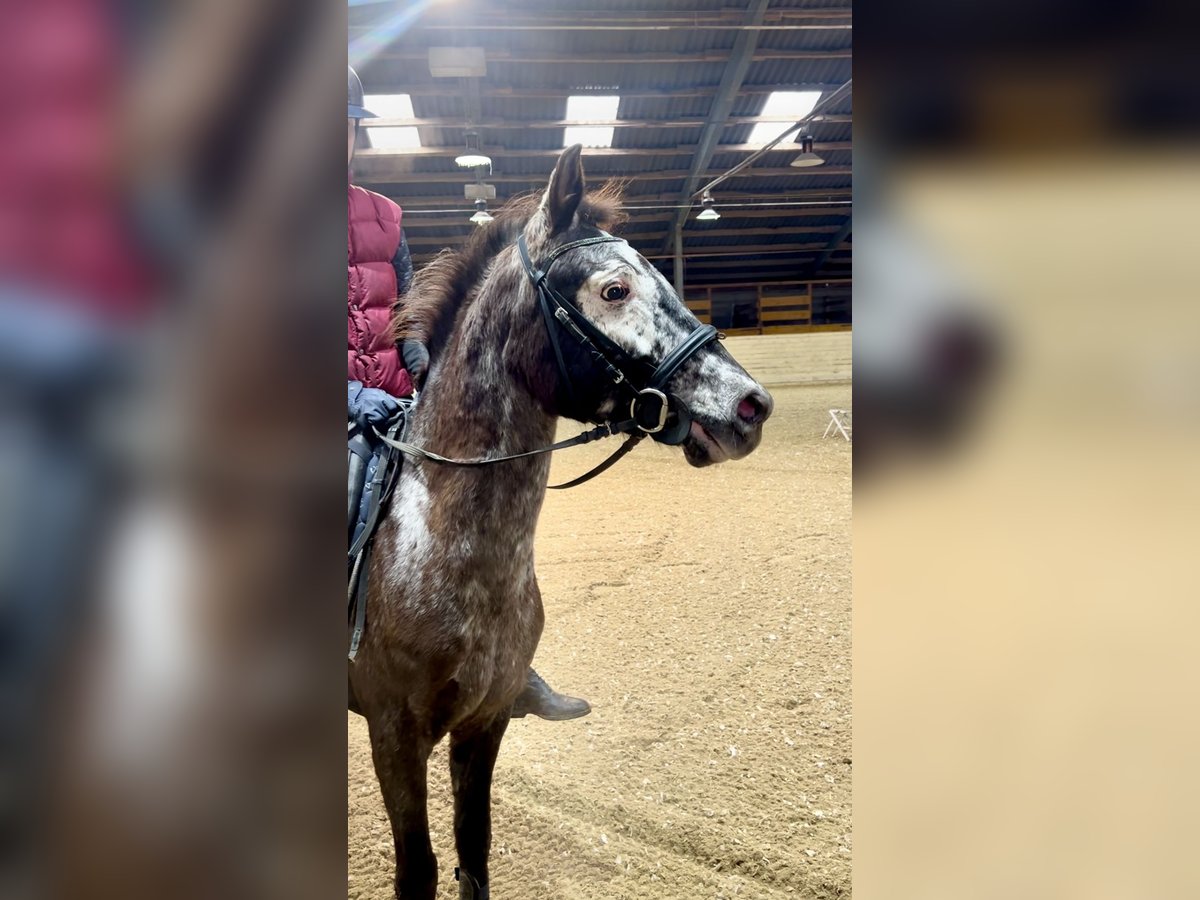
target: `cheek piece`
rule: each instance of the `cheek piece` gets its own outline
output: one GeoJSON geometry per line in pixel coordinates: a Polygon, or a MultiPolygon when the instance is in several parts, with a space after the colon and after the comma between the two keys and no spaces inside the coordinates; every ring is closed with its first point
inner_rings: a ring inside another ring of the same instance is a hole
{"type": "Polygon", "coordinates": [[[577,394],[562,352],[561,335],[566,333],[587,352],[595,368],[601,369],[629,402],[629,420],[636,431],[661,443],[675,445],[684,442],[690,429],[692,416],[684,401],[666,391],[669,379],[701,348],[723,336],[711,325],[700,325],[657,364],[633,358],[603,333],[576,307],[550,285],[547,275],[555,260],[571,250],[603,243],[625,242],[621,239],[602,232],[595,236],[563,244],[553,250],[539,269],[533,265],[523,234],[518,238],[517,247],[524,269],[537,290],[539,307],[543,316],[562,382],[572,408],[579,410],[577,394]]]}

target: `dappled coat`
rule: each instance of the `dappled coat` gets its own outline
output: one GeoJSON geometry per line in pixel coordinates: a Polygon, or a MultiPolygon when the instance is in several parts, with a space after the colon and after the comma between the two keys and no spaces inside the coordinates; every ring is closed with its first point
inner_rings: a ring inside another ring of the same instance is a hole
{"type": "Polygon", "coordinates": [[[407,291],[412,279],[412,264],[401,226],[402,209],[389,199],[351,184],[348,199],[348,380],[360,381],[366,387],[380,388],[395,396],[406,396],[412,393],[412,380],[405,369],[392,335],[392,314],[397,298],[407,291]]]}

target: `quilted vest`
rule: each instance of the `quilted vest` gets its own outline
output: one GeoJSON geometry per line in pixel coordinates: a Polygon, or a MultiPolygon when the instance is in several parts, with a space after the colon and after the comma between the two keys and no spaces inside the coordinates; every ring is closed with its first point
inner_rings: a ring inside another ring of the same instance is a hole
{"type": "Polygon", "coordinates": [[[351,184],[348,199],[348,380],[358,380],[368,387],[380,388],[395,396],[406,396],[412,393],[412,383],[391,335],[390,327],[393,308],[397,300],[397,278],[392,262],[401,241],[401,208],[390,199],[351,184]]]}

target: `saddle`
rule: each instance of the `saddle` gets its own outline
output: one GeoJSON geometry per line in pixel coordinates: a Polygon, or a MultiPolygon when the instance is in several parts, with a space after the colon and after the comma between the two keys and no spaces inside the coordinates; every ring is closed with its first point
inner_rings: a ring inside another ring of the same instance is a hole
{"type": "MultiPolygon", "coordinates": [[[[348,427],[348,569],[348,621],[352,627],[348,657],[351,661],[355,658],[365,627],[369,565],[374,536],[399,479],[403,454],[385,442],[375,439],[374,434],[366,434],[353,422],[348,427]]],[[[389,420],[383,433],[389,440],[402,440],[415,401],[411,399],[400,399],[400,410],[389,420]]]]}

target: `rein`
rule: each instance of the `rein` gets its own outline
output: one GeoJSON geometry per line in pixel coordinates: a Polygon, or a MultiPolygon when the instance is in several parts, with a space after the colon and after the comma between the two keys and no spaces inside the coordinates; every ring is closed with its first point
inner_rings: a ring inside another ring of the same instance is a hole
{"type": "Polygon", "coordinates": [[[671,446],[684,442],[690,428],[691,416],[684,402],[664,390],[669,380],[688,359],[713,340],[723,337],[713,325],[699,325],[654,368],[648,378],[641,377],[646,365],[630,357],[547,282],[549,270],[558,258],[573,249],[605,243],[625,242],[620,238],[603,233],[557,246],[547,258],[543,269],[534,266],[523,234],[518,237],[517,247],[523,267],[535,288],[559,372],[572,406],[577,406],[577,396],[561,347],[560,330],[574,339],[629,399],[629,418],[621,421],[612,420],[572,438],[538,449],[505,456],[454,460],[375,431],[382,442],[404,453],[438,463],[466,467],[478,467],[536,456],[622,434],[630,435],[619,449],[592,470],[566,483],[547,486],[558,491],[580,485],[608,470],[647,436],[671,446]]]}

